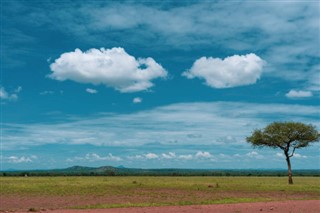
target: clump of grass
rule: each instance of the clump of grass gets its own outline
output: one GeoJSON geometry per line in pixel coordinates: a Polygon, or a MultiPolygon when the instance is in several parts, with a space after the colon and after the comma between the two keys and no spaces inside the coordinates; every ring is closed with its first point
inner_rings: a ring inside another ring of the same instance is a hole
{"type": "Polygon", "coordinates": [[[39,211],[35,208],[32,207],[28,209],[28,212],[37,212],[39,211]]]}
{"type": "Polygon", "coordinates": [[[219,183],[216,183],[216,188],[220,188],[220,187],[219,183]]]}
{"type": "Polygon", "coordinates": [[[132,181],[133,184],[137,184],[137,181],[133,180],[135,181],[132,181]]]}

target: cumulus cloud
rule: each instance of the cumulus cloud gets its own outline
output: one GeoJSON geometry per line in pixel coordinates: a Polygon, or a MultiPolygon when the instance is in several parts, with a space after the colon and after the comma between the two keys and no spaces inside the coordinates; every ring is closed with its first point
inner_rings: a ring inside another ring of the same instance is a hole
{"type": "Polygon", "coordinates": [[[11,156],[6,158],[8,163],[24,163],[33,162],[33,160],[37,159],[37,156],[33,155],[29,157],[23,156],[20,157],[16,156],[11,156]]]}
{"type": "Polygon", "coordinates": [[[8,93],[4,87],[0,86],[0,99],[3,100],[13,101],[18,99],[18,93],[20,93],[22,89],[22,87],[20,86],[15,89],[10,95],[9,91],[8,93]]]}
{"type": "MultiPolygon", "coordinates": [[[[159,48],[186,49],[198,52],[204,49],[216,49],[221,52],[236,51],[234,52],[259,51],[270,66],[265,70],[265,74],[273,77],[277,76],[290,81],[298,81],[311,79],[310,86],[319,88],[319,84],[313,80],[313,70],[318,66],[319,52],[319,13],[317,1],[242,1],[236,4],[225,1],[200,1],[196,3],[180,2],[176,4],[166,1],[162,5],[157,5],[140,2],[135,4],[129,2],[115,3],[111,0],[104,3],[72,3],[66,13],[61,13],[61,8],[66,9],[63,4],[50,5],[50,8],[35,10],[29,14],[22,13],[24,9],[31,6],[25,3],[18,7],[7,6],[3,18],[10,20],[13,12],[17,15],[16,19],[30,27],[49,27],[54,30],[76,36],[80,41],[97,46],[104,45],[106,40],[112,45],[117,45],[118,41],[126,42],[129,46],[134,43],[143,48],[149,48],[150,44],[154,45],[152,51],[159,52],[159,48]],[[123,31],[130,32],[130,36],[123,31]],[[241,23],[237,20],[246,20],[241,23]],[[17,14],[18,9],[23,10],[17,14]]],[[[21,59],[14,59],[17,51],[15,47],[23,41],[33,44],[36,40],[29,36],[30,33],[16,30],[8,34],[11,42],[6,42],[7,52],[13,52],[7,58],[21,64],[21,59]]]]}
{"type": "Polygon", "coordinates": [[[264,156],[254,151],[250,152],[245,155],[250,158],[263,159],[264,157],[264,156]]]}
{"type": "Polygon", "coordinates": [[[286,95],[287,98],[303,98],[312,97],[313,95],[314,94],[310,91],[298,90],[290,90],[286,95]]]}
{"type": "Polygon", "coordinates": [[[265,63],[260,57],[252,53],[245,55],[236,55],[228,57],[224,59],[209,57],[202,57],[194,62],[194,63],[190,70],[187,71],[181,74],[189,79],[197,78],[204,79],[206,84],[207,85],[214,88],[227,88],[245,85],[254,84],[260,77],[262,73],[262,69],[265,63]]]}
{"type": "Polygon", "coordinates": [[[135,92],[146,90],[155,85],[151,81],[158,78],[165,78],[167,75],[167,71],[152,58],[136,58],[128,54],[124,49],[119,47],[120,48],[104,49],[105,48],[97,49],[91,49],[83,53],[80,49],[77,49],[73,52],[68,52],[64,53],[49,66],[53,73],[49,75],[50,78],[61,81],[70,80],[82,83],[90,83],[95,85],[102,84],[124,93],[135,92]]]}
{"type": "Polygon", "coordinates": [[[168,154],[164,153],[162,153],[162,157],[166,159],[171,159],[176,158],[176,154],[173,152],[169,152],[168,154]]]}
{"type": "Polygon", "coordinates": [[[208,152],[204,151],[199,151],[193,154],[177,154],[174,152],[162,153],[155,154],[157,153],[149,153],[140,155],[128,156],[127,158],[131,160],[147,160],[151,159],[168,160],[180,159],[181,160],[193,160],[191,159],[197,160],[201,159],[202,160],[206,160],[204,159],[210,160],[214,158],[214,156],[208,152]]]}
{"type": "Polygon", "coordinates": [[[196,158],[209,158],[214,157],[208,152],[206,152],[198,151],[195,155],[196,158]]]}
{"type": "Polygon", "coordinates": [[[68,162],[83,161],[88,161],[92,162],[101,161],[122,161],[122,158],[114,155],[110,153],[106,156],[100,156],[99,154],[93,153],[89,153],[84,156],[85,157],[80,157],[68,158],[67,160],[68,162]]]}
{"type": "Polygon", "coordinates": [[[142,98],[138,97],[136,97],[133,99],[133,103],[137,104],[142,102],[142,98]]]}
{"type": "Polygon", "coordinates": [[[158,158],[158,155],[153,153],[149,153],[145,155],[145,158],[150,159],[154,159],[158,158]]]}
{"type": "Polygon", "coordinates": [[[87,92],[91,94],[96,94],[98,91],[94,89],[88,88],[87,87],[86,92],[87,92]]]}

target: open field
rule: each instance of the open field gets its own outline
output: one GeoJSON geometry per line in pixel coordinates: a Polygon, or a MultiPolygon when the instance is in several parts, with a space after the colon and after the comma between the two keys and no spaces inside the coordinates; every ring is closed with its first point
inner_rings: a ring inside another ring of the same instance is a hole
{"type": "Polygon", "coordinates": [[[289,200],[320,200],[320,177],[294,177],[294,185],[288,185],[286,177],[0,177],[1,188],[0,196],[1,204],[1,210],[56,209],[75,208],[77,209],[147,206],[188,205],[195,204],[207,204],[230,203],[289,200]]]}

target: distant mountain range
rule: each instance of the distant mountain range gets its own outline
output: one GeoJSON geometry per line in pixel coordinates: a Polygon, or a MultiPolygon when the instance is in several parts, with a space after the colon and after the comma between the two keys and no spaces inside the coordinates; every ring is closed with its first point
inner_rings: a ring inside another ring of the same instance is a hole
{"type": "MultiPolygon", "coordinates": [[[[237,170],[229,169],[177,169],[173,168],[165,169],[148,169],[130,168],[126,168],[122,166],[116,167],[109,166],[95,167],[73,166],[68,168],[62,169],[40,170],[15,170],[1,171],[0,176],[26,176],[24,175],[33,176],[287,176],[287,170],[265,169],[241,169],[237,170]]],[[[294,173],[295,176],[320,176],[320,169],[315,170],[295,170],[294,173]]]]}

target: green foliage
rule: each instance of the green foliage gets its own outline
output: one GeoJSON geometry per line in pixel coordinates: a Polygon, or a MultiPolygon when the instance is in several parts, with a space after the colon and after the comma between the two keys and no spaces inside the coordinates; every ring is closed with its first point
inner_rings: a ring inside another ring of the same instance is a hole
{"type": "Polygon", "coordinates": [[[275,122],[270,124],[262,130],[255,130],[251,136],[246,138],[248,142],[255,146],[268,146],[274,148],[278,148],[285,149],[290,147],[297,148],[307,147],[310,143],[319,141],[320,136],[315,126],[311,125],[307,125],[299,122],[275,122]]]}

